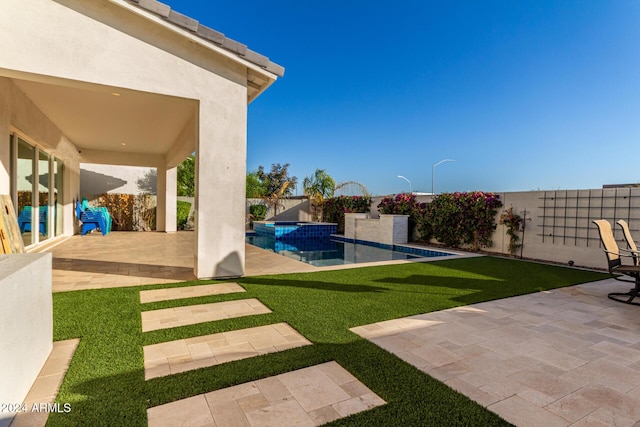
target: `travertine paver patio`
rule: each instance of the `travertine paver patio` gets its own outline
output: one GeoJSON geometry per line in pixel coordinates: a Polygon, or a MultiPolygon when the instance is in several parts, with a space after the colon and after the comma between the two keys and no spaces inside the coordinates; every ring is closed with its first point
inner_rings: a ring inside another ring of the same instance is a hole
{"type": "Polygon", "coordinates": [[[270,313],[272,311],[255,298],[215,303],[192,305],[141,312],[142,324],[142,331],[144,332],[188,325],[225,319],[246,316],[270,313]]]}
{"type": "Polygon", "coordinates": [[[312,344],[285,322],[269,325],[202,336],[150,345],[144,347],[144,357],[145,379],[149,379],[228,362],[312,344]]]}
{"type": "MultiPolygon", "coordinates": [[[[188,231],[172,233],[142,232],[112,232],[104,237],[99,233],[93,233],[83,236],[75,235],[52,247],[37,250],[52,252],[53,257],[53,291],[56,292],[182,282],[196,279],[193,273],[194,259],[194,233],[188,231]]],[[[266,274],[320,271],[319,268],[246,244],[245,249],[245,275],[250,276],[266,274]]]]}
{"type": "Polygon", "coordinates": [[[613,302],[605,297],[608,292],[626,290],[626,284],[611,279],[603,281],[499,300],[357,327],[353,331],[379,345],[518,426],[633,426],[640,421],[640,307],[613,302]]]}
{"type": "Polygon", "coordinates": [[[226,294],[240,292],[246,292],[246,290],[237,283],[233,282],[227,283],[219,283],[207,285],[187,286],[180,287],[140,291],[140,301],[142,304],[155,302],[197,297],[226,294]]]}
{"type": "Polygon", "coordinates": [[[113,232],[105,236],[98,233],[92,233],[84,236],[76,235],[49,249],[53,256],[52,262],[53,272],[53,292],[168,283],[173,283],[196,279],[193,273],[194,253],[192,232],[165,233],[147,232],[113,232]]]}
{"type": "MultiPolygon", "coordinates": [[[[42,405],[51,405],[54,401],[67,371],[72,358],[79,343],[80,339],[72,339],[68,340],[54,342],[52,350],[49,356],[35,381],[23,402],[25,406],[26,410],[17,414],[10,425],[12,427],[29,427],[44,426],[48,418],[49,410],[42,410],[42,405]]],[[[62,404],[56,409],[61,412],[72,411],[74,406],[68,403],[66,407],[62,404]]]]}
{"type": "Polygon", "coordinates": [[[302,427],[319,425],[385,404],[385,402],[334,361],[310,367],[184,399],[148,409],[148,426],[153,427],[172,427],[176,425],[205,426],[275,426],[282,427],[291,426],[302,427]]]}

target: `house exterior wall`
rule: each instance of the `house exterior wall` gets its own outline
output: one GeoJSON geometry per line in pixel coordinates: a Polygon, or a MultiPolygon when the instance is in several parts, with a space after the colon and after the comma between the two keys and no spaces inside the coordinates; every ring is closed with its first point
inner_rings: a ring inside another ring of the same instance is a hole
{"type": "MultiPolygon", "coordinates": [[[[196,221],[196,275],[201,278],[225,276],[238,276],[244,274],[244,215],[245,203],[247,95],[247,64],[242,64],[231,54],[214,55],[195,38],[179,37],[158,17],[150,18],[134,6],[122,0],[3,0],[0,15],[0,35],[3,51],[0,61],[0,74],[9,77],[93,90],[108,91],[119,88],[183,98],[197,101],[197,111],[173,145],[164,155],[156,157],[127,153],[94,152],[83,149],[80,161],[113,164],[131,164],[164,168],[167,183],[173,180],[172,169],[191,153],[196,151],[196,191],[198,207],[196,221]]],[[[169,203],[159,207],[158,217],[164,219],[167,232],[176,216],[167,213],[170,205],[175,209],[175,194],[166,193],[162,199],[169,203]]],[[[10,115],[21,125],[32,127],[33,121],[14,109],[10,115]]],[[[78,175],[77,162],[69,172],[78,175]]],[[[64,141],[66,137],[57,131],[58,140],[64,141]]],[[[71,192],[77,197],[77,187],[72,185],[71,192]]],[[[36,139],[43,129],[36,129],[35,135],[36,139]]],[[[153,121],[139,126],[154,126],[153,121]]],[[[0,182],[7,180],[0,174],[0,182]]]]}
{"type": "Polygon", "coordinates": [[[79,192],[79,158],[78,151],[74,144],[66,138],[58,128],[38,109],[20,89],[8,78],[0,77],[0,141],[4,141],[0,145],[0,194],[10,194],[10,146],[9,141],[10,133],[17,132],[49,153],[64,161],[63,196],[62,202],[64,215],[63,235],[71,235],[76,233],[73,214],[73,201],[79,192]]]}
{"type": "Polygon", "coordinates": [[[154,168],[131,166],[123,166],[80,163],[80,192],[81,196],[106,194],[129,194],[133,195],[146,194],[156,194],[156,184],[157,174],[154,168]]]}

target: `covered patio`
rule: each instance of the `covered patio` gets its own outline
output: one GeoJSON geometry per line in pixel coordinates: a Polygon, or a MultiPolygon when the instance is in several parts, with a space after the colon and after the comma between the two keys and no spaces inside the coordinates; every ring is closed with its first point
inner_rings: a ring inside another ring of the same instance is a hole
{"type": "MultiPolygon", "coordinates": [[[[104,237],[99,233],[92,233],[84,236],[76,235],[55,246],[44,250],[52,253],[53,278],[52,283],[53,292],[133,286],[182,282],[196,279],[193,269],[194,263],[193,247],[196,233],[186,231],[173,233],[133,232],[113,232],[104,237]]],[[[318,268],[296,261],[250,245],[245,246],[245,272],[247,276],[267,274],[317,271],[318,268]]]]}
{"type": "Polygon", "coordinates": [[[189,254],[191,264],[167,267],[163,278],[187,277],[188,273],[175,267],[190,268],[193,276],[200,278],[237,277],[244,274],[244,231],[247,105],[284,74],[284,68],[245,46],[157,1],[7,0],[0,7],[0,35],[3,40],[3,54],[0,60],[0,137],[9,143],[0,144],[0,194],[10,194],[17,214],[32,211],[30,229],[42,231],[23,238],[29,251],[77,233],[79,225],[73,214],[75,202],[81,198],[79,182],[79,163],[149,167],[157,169],[156,231],[171,233],[176,231],[176,195],[177,165],[195,152],[196,209],[195,228],[190,248],[183,248],[182,254],[189,254]]]}

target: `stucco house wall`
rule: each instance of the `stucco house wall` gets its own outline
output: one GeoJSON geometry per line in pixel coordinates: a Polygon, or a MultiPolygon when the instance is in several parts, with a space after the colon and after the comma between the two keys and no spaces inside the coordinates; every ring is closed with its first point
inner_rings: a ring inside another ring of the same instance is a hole
{"type": "Polygon", "coordinates": [[[73,215],[73,195],[78,194],[79,184],[79,156],[77,148],[47,116],[43,114],[19,87],[10,78],[0,77],[0,134],[6,143],[0,143],[0,194],[10,194],[10,144],[8,144],[10,133],[15,132],[22,136],[28,135],[29,140],[35,142],[48,150],[57,157],[64,159],[64,171],[63,206],[64,212],[63,235],[73,235],[76,231],[73,215]]]}
{"type": "Polygon", "coordinates": [[[150,194],[155,195],[157,190],[157,173],[154,168],[131,166],[121,166],[80,163],[80,192],[81,196],[106,194],[129,194],[133,195],[146,194],[150,194]]]}
{"type": "MultiPolygon", "coordinates": [[[[176,231],[176,166],[191,153],[196,152],[196,213],[195,274],[201,278],[238,276],[244,273],[244,246],[247,104],[283,74],[284,70],[264,57],[158,2],[150,0],[4,0],[0,5],[0,38],[3,53],[0,58],[0,140],[8,141],[10,131],[21,132],[44,149],[61,154],[66,170],[65,214],[71,213],[73,199],[79,196],[79,163],[149,167],[157,169],[158,231],[176,231]],[[97,122],[102,116],[101,129],[86,129],[77,115],[91,115],[97,122]],[[113,141],[100,141],[97,134],[115,132],[113,141]],[[152,113],[138,105],[158,107],[152,113]],[[159,139],[170,140],[161,148],[159,139]],[[166,122],[173,126],[165,132],[166,122]]],[[[7,144],[0,144],[0,193],[9,193],[10,156],[7,144]]],[[[73,215],[65,215],[65,224],[73,226],[73,215]]],[[[73,233],[72,228],[65,228],[65,234],[73,233]]]]}

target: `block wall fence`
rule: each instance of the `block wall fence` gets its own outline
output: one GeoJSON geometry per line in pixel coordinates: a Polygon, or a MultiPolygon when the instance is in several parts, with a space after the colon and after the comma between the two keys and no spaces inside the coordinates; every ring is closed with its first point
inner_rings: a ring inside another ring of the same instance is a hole
{"type": "MultiPolygon", "coordinates": [[[[618,245],[622,248],[627,248],[621,231],[615,222],[622,219],[627,222],[636,243],[640,242],[640,188],[616,188],[573,190],[560,190],[498,193],[503,204],[496,217],[497,228],[492,237],[493,245],[485,250],[497,254],[508,254],[509,237],[506,233],[506,226],[498,224],[499,216],[503,209],[513,207],[513,211],[526,219],[523,230],[518,233],[523,244],[522,248],[516,251],[516,255],[525,258],[567,264],[571,261],[577,266],[602,269],[606,267],[606,260],[601,245],[597,229],[592,221],[596,219],[607,219],[612,225],[618,245]]],[[[379,215],[376,207],[384,197],[373,197],[370,218],[377,218],[379,215]]],[[[430,202],[433,196],[417,196],[418,202],[430,202]]]]}

